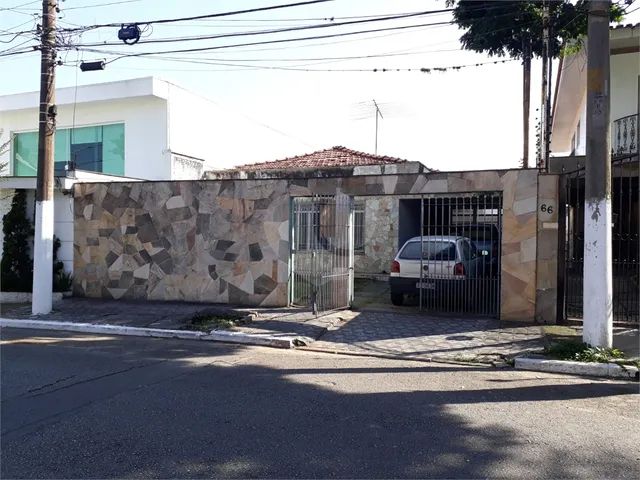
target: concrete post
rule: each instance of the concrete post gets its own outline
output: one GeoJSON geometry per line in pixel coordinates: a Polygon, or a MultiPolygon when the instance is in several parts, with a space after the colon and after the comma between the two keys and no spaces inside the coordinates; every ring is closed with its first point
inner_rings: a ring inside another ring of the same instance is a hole
{"type": "Polygon", "coordinates": [[[587,111],[586,140],[585,199],[585,215],[583,313],[583,341],[593,346],[612,347],[612,224],[610,136],[610,96],[609,1],[591,1],[589,4],[587,58],[587,111]]]}
{"type": "Polygon", "coordinates": [[[54,168],[55,100],[55,61],[57,0],[43,0],[41,47],[41,72],[39,115],[38,159],[35,222],[32,314],[45,314],[51,312],[52,306],[53,252],[54,218],[54,203],[53,196],[54,168]]]}

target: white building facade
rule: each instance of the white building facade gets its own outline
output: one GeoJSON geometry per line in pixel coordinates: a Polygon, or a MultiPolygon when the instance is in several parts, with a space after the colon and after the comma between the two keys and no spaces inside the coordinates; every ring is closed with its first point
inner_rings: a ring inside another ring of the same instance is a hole
{"type": "MultiPolygon", "coordinates": [[[[73,272],[73,201],[71,191],[74,183],[98,181],[167,180],[200,179],[206,169],[222,169],[233,165],[235,159],[220,153],[214,156],[216,135],[225,123],[224,114],[214,102],[185,90],[168,82],[151,77],[137,79],[56,89],[57,123],[55,138],[55,235],[62,242],[57,258],[64,262],[66,272],[73,272]]],[[[0,219],[10,210],[13,193],[16,189],[26,189],[28,193],[29,210],[28,214],[32,215],[36,184],[38,136],[38,114],[39,92],[0,96],[0,143],[9,142],[9,147],[0,157],[0,165],[4,166],[0,172],[0,219]]],[[[2,253],[2,234],[0,230],[0,257],[2,253]]]]}
{"type": "MultiPolygon", "coordinates": [[[[563,59],[560,65],[559,77],[555,94],[551,143],[551,150],[553,156],[586,155],[586,65],[587,57],[586,46],[578,52],[563,59]]],[[[637,133],[637,115],[640,110],[640,24],[614,27],[610,31],[610,58],[612,142],[612,148],[616,148],[616,144],[623,140],[618,138],[618,132],[622,136],[626,125],[628,142],[633,118],[633,125],[637,133]]]]}

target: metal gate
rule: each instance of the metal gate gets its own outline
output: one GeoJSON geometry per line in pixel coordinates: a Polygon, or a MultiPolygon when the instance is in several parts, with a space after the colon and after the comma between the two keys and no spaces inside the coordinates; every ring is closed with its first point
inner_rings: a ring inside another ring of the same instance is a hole
{"type": "MultiPolygon", "coordinates": [[[[419,243],[421,247],[417,288],[420,309],[439,312],[472,314],[499,317],[500,295],[502,216],[502,194],[497,192],[450,195],[426,195],[421,197],[421,223],[419,243]]],[[[399,258],[406,256],[402,251],[399,258]]]]}
{"type": "Polygon", "coordinates": [[[319,196],[292,199],[290,278],[290,304],[297,306],[311,307],[315,313],[350,307],[353,297],[353,267],[354,257],[353,220],[353,199],[347,195],[319,196]]]}
{"type": "MultiPolygon", "coordinates": [[[[640,286],[639,282],[640,266],[639,257],[640,253],[639,230],[640,219],[639,202],[639,163],[637,154],[623,156],[612,161],[612,224],[613,319],[617,322],[638,323],[640,318],[640,286]]],[[[585,184],[584,165],[577,164],[577,168],[561,176],[559,223],[559,240],[561,244],[559,249],[558,294],[558,319],[581,319],[583,315],[583,276],[585,184]]]]}

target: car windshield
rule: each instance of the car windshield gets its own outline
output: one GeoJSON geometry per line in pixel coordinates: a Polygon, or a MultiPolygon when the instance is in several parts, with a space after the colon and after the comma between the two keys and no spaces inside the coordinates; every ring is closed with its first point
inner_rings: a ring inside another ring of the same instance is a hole
{"type": "MultiPolygon", "coordinates": [[[[429,260],[452,261],[456,260],[456,248],[455,243],[448,241],[428,240],[423,242],[423,247],[422,251],[423,255],[423,260],[429,260]]],[[[421,250],[419,240],[417,243],[416,241],[407,243],[401,252],[399,258],[409,260],[420,260],[420,254],[421,250]]]]}
{"type": "Polygon", "coordinates": [[[495,226],[474,226],[466,226],[460,227],[451,234],[461,235],[469,238],[476,247],[481,250],[491,250],[493,245],[497,244],[499,240],[497,229],[495,226]]]}
{"type": "Polygon", "coordinates": [[[464,259],[467,260],[473,259],[480,255],[476,247],[472,242],[465,240],[462,243],[462,250],[464,259]]]}

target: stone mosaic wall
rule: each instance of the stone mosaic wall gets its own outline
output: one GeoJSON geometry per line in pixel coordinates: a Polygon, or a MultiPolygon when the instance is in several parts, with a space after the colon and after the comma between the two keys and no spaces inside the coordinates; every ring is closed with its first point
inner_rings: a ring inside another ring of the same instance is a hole
{"type": "Polygon", "coordinates": [[[355,254],[354,261],[354,269],[356,277],[361,275],[389,273],[390,265],[397,252],[398,244],[398,198],[391,196],[372,196],[368,197],[356,197],[355,202],[364,202],[364,252],[355,254]]]}
{"type": "Polygon", "coordinates": [[[75,185],[75,261],[74,294],[89,297],[217,302],[245,305],[282,305],[287,303],[288,254],[289,250],[288,231],[289,200],[283,182],[266,182],[250,185],[239,182],[151,182],[131,184],[93,184],[75,185]]]}
{"type": "Polygon", "coordinates": [[[333,195],[339,192],[355,196],[488,191],[503,191],[504,220],[502,256],[501,319],[532,320],[535,315],[536,292],[537,170],[511,170],[470,172],[364,175],[334,178],[307,178],[264,180],[225,180],[139,183],[133,184],[88,184],[76,186],[75,195],[75,267],[74,290],[76,295],[95,297],[205,301],[268,306],[287,305],[287,266],[289,254],[289,214],[290,196],[333,195]]]}

